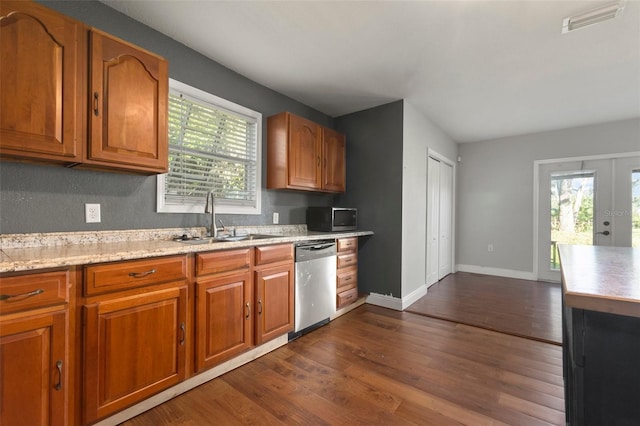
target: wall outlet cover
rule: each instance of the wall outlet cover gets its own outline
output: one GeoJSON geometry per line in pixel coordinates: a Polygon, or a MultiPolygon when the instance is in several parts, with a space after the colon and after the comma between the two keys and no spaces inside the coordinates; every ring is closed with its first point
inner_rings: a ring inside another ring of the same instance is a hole
{"type": "Polygon", "coordinates": [[[101,223],[101,217],[100,204],[85,204],[85,217],[86,223],[101,223]]]}

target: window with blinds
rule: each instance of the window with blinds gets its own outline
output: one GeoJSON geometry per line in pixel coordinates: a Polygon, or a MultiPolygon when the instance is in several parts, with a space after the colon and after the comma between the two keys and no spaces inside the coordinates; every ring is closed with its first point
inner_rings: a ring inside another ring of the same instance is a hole
{"type": "Polygon", "coordinates": [[[169,172],[158,177],[158,212],[203,212],[207,193],[212,190],[216,201],[216,211],[220,213],[260,214],[261,114],[174,80],[170,80],[168,124],[169,132],[169,172]]]}

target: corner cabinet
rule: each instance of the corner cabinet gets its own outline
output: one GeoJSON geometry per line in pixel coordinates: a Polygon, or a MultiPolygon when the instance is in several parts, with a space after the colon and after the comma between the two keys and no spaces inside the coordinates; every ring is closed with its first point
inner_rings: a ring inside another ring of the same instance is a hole
{"type": "Polygon", "coordinates": [[[82,144],[87,138],[83,135],[84,85],[86,79],[84,26],[80,23],[35,3],[23,1],[4,1],[0,2],[0,47],[2,59],[0,65],[0,155],[4,158],[19,158],[68,163],[78,163],[82,157],[82,144]]]}
{"type": "Polygon", "coordinates": [[[63,270],[12,276],[0,278],[0,386],[0,425],[62,425],[73,424],[70,407],[70,386],[73,368],[70,364],[68,355],[71,351],[69,339],[69,293],[72,286],[69,270],[63,270]]]}
{"type": "Polygon", "coordinates": [[[346,163],[345,136],[331,129],[326,128],[306,119],[287,112],[284,112],[268,118],[267,164],[267,189],[293,189],[326,192],[345,192],[346,163]]]}
{"type": "Polygon", "coordinates": [[[85,266],[85,292],[88,296],[84,304],[84,379],[83,399],[84,422],[89,423],[114,413],[178,383],[186,378],[186,355],[191,326],[188,320],[188,288],[186,255],[162,258],[85,266]]]}
{"type": "Polygon", "coordinates": [[[89,113],[90,137],[85,163],[93,165],[107,165],[112,167],[160,173],[166,172],[168,167],[167,116],[168,88],[168,63],[162,58],[93,28],[90,32],[90,84],[91,109],[89,113]]]}

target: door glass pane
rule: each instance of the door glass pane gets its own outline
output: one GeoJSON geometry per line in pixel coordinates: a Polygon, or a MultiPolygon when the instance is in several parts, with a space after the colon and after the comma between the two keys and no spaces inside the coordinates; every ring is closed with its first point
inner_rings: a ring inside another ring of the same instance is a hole
{"type": "Polygon", "coordinates": [[[640,170],[636,170],[632,172],[632,247],[640,247],[640,170]]]}
{"type": "Polygon", "coordinates": [[[594,173],[579,172],[577,173],[565,173],[551,176],[551,204],[550,209],[551,225],[550,270],[558,270],[560,266],[557,248],[558,244],[593,245],[593,237],[594,173]]]}

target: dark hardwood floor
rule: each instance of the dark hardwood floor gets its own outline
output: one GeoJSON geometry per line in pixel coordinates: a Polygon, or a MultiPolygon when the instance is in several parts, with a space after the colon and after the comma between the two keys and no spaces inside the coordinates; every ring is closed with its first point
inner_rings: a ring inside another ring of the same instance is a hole
{"type": "Polygon", "coordinates": [[[330,323],[254,361],[196,388],[126,422],[124,426],[280,424],[319,425],[519,425],[564,425],[563,386],[561,348],[554,345],[406,312],[400,312],[369,305],[364,305],[330,323]]]}
{"type": "Polygon", "coordinates": [[[449,275],[430,287],[427,294],[410,306],[406,311],[418,314],[451,321],[560,345],[562,341],[561,292],[561,284],[500,277],[461,272],[449,275]]]}

